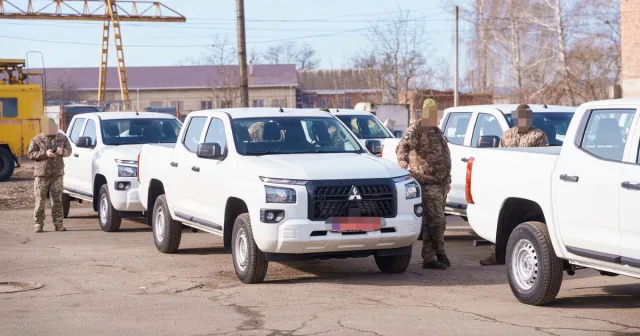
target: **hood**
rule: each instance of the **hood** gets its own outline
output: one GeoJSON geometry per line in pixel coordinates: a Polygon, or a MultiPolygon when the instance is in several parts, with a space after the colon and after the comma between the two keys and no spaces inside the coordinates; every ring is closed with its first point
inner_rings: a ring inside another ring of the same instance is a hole
{"type": "MultiPolygon", "coordinates": [[[[137,161],[138,154],[139,154],[144,144],[133,144],[129,145],[109,146],[103,150],[102,156],[108,157],[112,159],[127,160],[132,160],[137,161]]],[[[168,143],[164,144],[154,144],[155,146],[170,147],[174,147],[176,143],[168,143]]]]}
{"type": "Polygon", "coordinates": [[[394,162],[368,154],[343,153],[327,154],[329,153],[315,154],[294,154],[251,156],[244,156],[239,159],[240,165],[249,168],[247,172],[253,175],[274,178],[308,180],[358,179],[373,178],[389,178],[401,176],[407,174],[405,170],[397,167],[394,162]]]}

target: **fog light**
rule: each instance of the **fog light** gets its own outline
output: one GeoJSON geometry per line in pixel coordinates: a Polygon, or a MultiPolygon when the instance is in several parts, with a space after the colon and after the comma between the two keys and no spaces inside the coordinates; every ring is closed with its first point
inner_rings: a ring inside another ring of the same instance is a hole
{"type": "Polygon", "coordinates": [[[115,182],[115,189],[118,190],[128,190],[131,186],[130,182],[121,181],[119,182],[115,182]]]}
{"type": "Polygon", "coordinates": [[[260,221],[266,223],[277,223],[281,221],[284,217],[284,210],[265,209],[261,209],[260,214],[260,221]]]}
{"type": "Polygon", "coordinates": [[[414,211],[415,215],[419,217],[423,215],[424,213],[424,206],[421,204],[417,204],[415,205],[414,206],[414,211]]]}

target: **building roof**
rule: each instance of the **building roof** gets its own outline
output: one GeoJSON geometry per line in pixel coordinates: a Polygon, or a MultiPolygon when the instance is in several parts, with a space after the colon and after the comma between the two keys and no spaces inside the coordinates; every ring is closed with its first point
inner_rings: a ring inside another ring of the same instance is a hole
{"type": "MultiPolygon", "coordinates": [[[[204,65],[196,66],[169,66],[127,67],[128,90],[171,89],[191,89],[221,87],[237,87],[239,67],[235,65],[222,66],[204,65]]],[[[59,89],[64,84],[78,90],[98,90],[99,70],[97,66],[89,68],[45,68],[47,88],[51,90],[59,89]]],[[[253,65],[248,67],[250,87],[298,87],[298,81],[295,64],[280,64],[278,65],[253,65]]],[[[107,90],[119,90],[118,72],[116,67],[109,67],[107,74],[107,90]]],[[[32,69],[38,71],[43,69],[32,69]]]]}

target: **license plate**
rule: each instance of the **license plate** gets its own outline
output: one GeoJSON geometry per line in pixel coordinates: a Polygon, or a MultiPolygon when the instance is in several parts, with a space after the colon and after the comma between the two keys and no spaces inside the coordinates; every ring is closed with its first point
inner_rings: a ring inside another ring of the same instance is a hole
{"type": "Polygon", "coordinates": [[[382,221],[380,217],[334,217],[327,220],[330,231],[337,232],[364,231],[376,231],[381,229],[382,225],[382,221]]]}

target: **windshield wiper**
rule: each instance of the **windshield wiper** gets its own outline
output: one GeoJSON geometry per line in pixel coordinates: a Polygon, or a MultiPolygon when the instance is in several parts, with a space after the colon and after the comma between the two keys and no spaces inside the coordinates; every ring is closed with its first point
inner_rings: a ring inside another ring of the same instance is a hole
{"type": "Polygon", "coordinates": [[[282,154],[282,153],[270,151],[266,150],[268,151],[264,151],[250,152],[245,153],[245,155],[254,155],[258,156],[260,155],[277,154],[282,154]]]}

